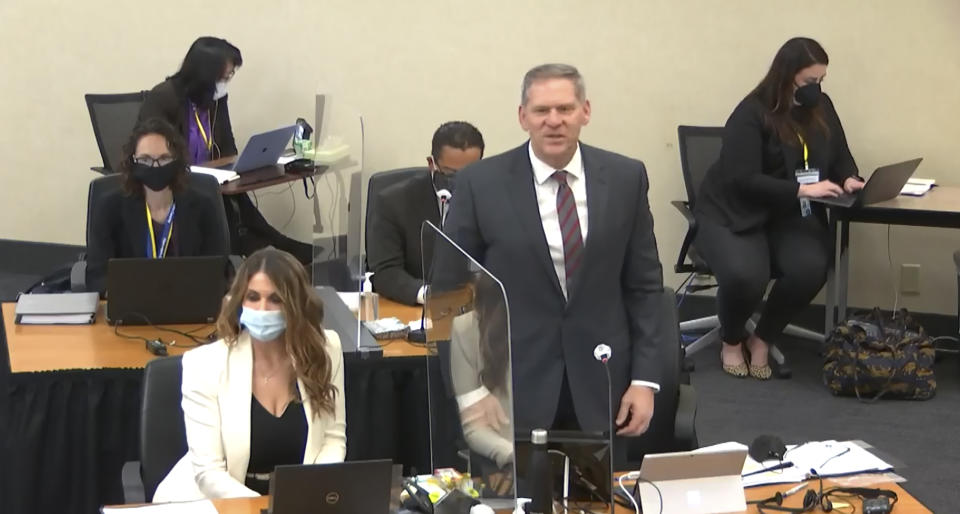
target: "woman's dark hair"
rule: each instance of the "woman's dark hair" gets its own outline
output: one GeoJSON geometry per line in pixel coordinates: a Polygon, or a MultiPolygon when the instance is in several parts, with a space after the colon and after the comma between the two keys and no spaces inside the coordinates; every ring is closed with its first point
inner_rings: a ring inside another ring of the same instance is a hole
{"type": "Polygon", "coordinates": [[[213,103],[213,96],[217,82],[221,79],[228,63],[238,67],[242,66],[242,57],[239,49],[224,39],[206,36],[197,39],[190,47],[179,70],[168,79],[173,80],[178,89],[184,92],[186,97],[198,106],[205,108],[211,107],[213,103]]]}
{"type": "Polygon", "coordinates": [[[474,308],[478,322],[481,363],[480,376],[481,382],[489,391],[504,391],[508,386],[510,360],[508,336],[509,332],[506,301],[500,284],[488,276],[481,274],[474,283],[474,308]]]}
{"type": "Polygon", "coordinates": [[[186,144],[179,132],[165,120],[157,118],[149,118],[138,123],[134,128],[128,140],[122,148],[122,156],[118,170],[122,177],[123,190],[129,195],[142,196],[144,185],[132,175],[131,169],[137,145],[144,136],[154,134],[162,136],[166,140],[169,153],[179,165],[179,171],[170,186],[173,192],[179,192],[183,190],[186,183],[188,170],[187,165],[188,161],[186,144]]]}
{"type": "Polygon", "coordinates": [[[313,288],[304,266],[289,253],[267,246],[253,253],[240,265],[230,289],[225,298],[216,324],[217,332],[229,346],[236,345],[241,332],[239,316],[250,280],[259,272],[266,274],[274,286],[281,301],[281,310],[286,321],[286,329],[281,337],[285,352],[293,361],[297,377],[302,381],[306,390],[300,392],[309,399],[314,408],[314,415],[319,417],[323,410],[334,415],[336,395],[340,393],[331,380],[335,371],[326,349],[327,343],[322,323],[324,313],[323,304],[313,288]]]}
{"type": "Polygon", "coordinates": [[[804,135],[815,127],[827,134],[829,130],[824,120],[822,103],[811,109],[794,109],[795,79],[796,74],[805,68],[818,64],[829,65],[828,55],[820,44],[813,39],[802,37],[797,37],[789,40],[779,49],[766,75],[756,88],[748,95],[757,97],[768,110],[767,121],[778,134],[781,141],[790,144],[798,144],[797,133],[804,135]]]}

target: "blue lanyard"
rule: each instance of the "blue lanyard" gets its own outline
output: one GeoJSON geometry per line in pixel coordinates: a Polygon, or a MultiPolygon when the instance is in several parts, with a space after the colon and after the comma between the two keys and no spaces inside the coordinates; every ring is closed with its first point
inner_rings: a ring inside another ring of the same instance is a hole
{"type": "Polygon", "coordinates": [[[158,241],[155,235],[152,217],[150,213],[149,207],[145,202],[148,231],[147,235],[146,254],[147,258],[162,258],[166,255],[169,243],[172,233],[172,225],[176,207],[175,203],[172,204],[166,218],[164,232],[158,241]]]}

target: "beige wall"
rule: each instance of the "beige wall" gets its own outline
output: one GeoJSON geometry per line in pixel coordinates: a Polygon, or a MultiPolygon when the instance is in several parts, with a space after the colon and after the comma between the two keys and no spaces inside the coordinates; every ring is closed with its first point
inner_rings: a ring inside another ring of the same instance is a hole
{"type": "MultiPolygon", "coordinates": [[[[363,113],[366,121],[366,171],[423,163],[433,129],[445,119],[469,119],[481,129],[493,154],[524,141],[515,116],[520,78],[528,67],[547,60],[576,63],[585,75],[595,114],[583,140],[645,160],[651,176],[651,200],[668,283],[680,282],[670,269],[685,227],[668,202],[683,195],[676,144],[677,124],[722,124],[732,107],[761,77],[779,44],[798,33],[817,38],[833,58],[824,88],[835,100],[860,169],[867,174],[879,165],[918,156],[926,158],[917,175],[957,184],[955,142],[960,130],[960,32],[960,3],[944,1],[812,1],[802,2],[612,1],[327,1],[263,0],[145,2],[0,0],[0,138],[3,160],[0,166],[0,237],[82,244],[88,167],[100,161],[82,97],[86,92],[122,92],[148,88],[176,69],[189,43],[201,33],[226,37],[242,49],[246,63],[231,85],[231,107],[236,137],[242,143],[253,131],[275,127],[300,115],[312,119],[313,93],[324,92],[363,113]]],[[[901,300],[909,308],[955,314],[955,283],[950,254],[960,246],[960,235],[952,231],[893,227],[893,261],[922,264],[922,294],[901,300]]],[[[852,304],[890,306],[892,298],[884,227],[857,227],[854,232],[852,304]]],[[[298,211],[285,231],[306,240],[313,222],[310,205],[297,190],[298,211]]],[[[281,226],[290,214],[289,195],[260,196],[270,220],[281,226]]]]}

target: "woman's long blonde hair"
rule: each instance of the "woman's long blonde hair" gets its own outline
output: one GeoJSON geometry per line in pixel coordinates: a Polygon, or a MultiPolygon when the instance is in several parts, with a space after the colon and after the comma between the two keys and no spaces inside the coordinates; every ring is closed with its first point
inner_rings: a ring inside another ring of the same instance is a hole
{"type": "Polygon", "coordinates": [[[286,329],[281,338],[286,352],[292,359],[297,377],[304,383],[306,396],[314,406],[316,416],[323,410],[333,414],[337,388],[331,384],[332,371],[330,359],[325,349],[327,343],[322,327],[323,305],[311,286],[303,265],[288,253],[269,247],[255,252],[247,258],[239,268],[217,320],[217,333],[229,345],[235,345],[240,332],[239,315],[250,279],[262,271],[273,283],[282,302],[281,308],[286,322],[286,329]]]}

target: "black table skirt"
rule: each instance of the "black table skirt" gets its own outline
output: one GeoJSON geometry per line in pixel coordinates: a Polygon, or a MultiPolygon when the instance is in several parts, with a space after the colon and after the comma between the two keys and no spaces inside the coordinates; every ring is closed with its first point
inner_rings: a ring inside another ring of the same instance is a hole
{"type": "MultiPolygon", "coordinates": [[[[0,370],[0,386],[7,380],[6,412],[0,410],[6,430],[0,471],[0,510],[3,514],[37,513],[96,513],[101,505],[124,503],[121,470],[125,462],[138,460],[140,403],[143,371],[139,369],[109,369],[7,374],[0,370]]],[[[345,370],[345,388],[347,423],[347,460],[387,458],[404,465],[405,473],[430,471],[430,437],[427,394],[427,367],[437,374],[437,359],[415,358],[388,358],[348,361],[345,370]]],[[[443,448],[455,453],[454,441],[458,433],[455,409],[449,401],[444,401],[445,408],[438,408],[434,401],[434,412],[445,412],[436,427],[442,427],[443,448]]],[[[456,457],[446,456],[441,460],[448,461],[456,457]]]]}

